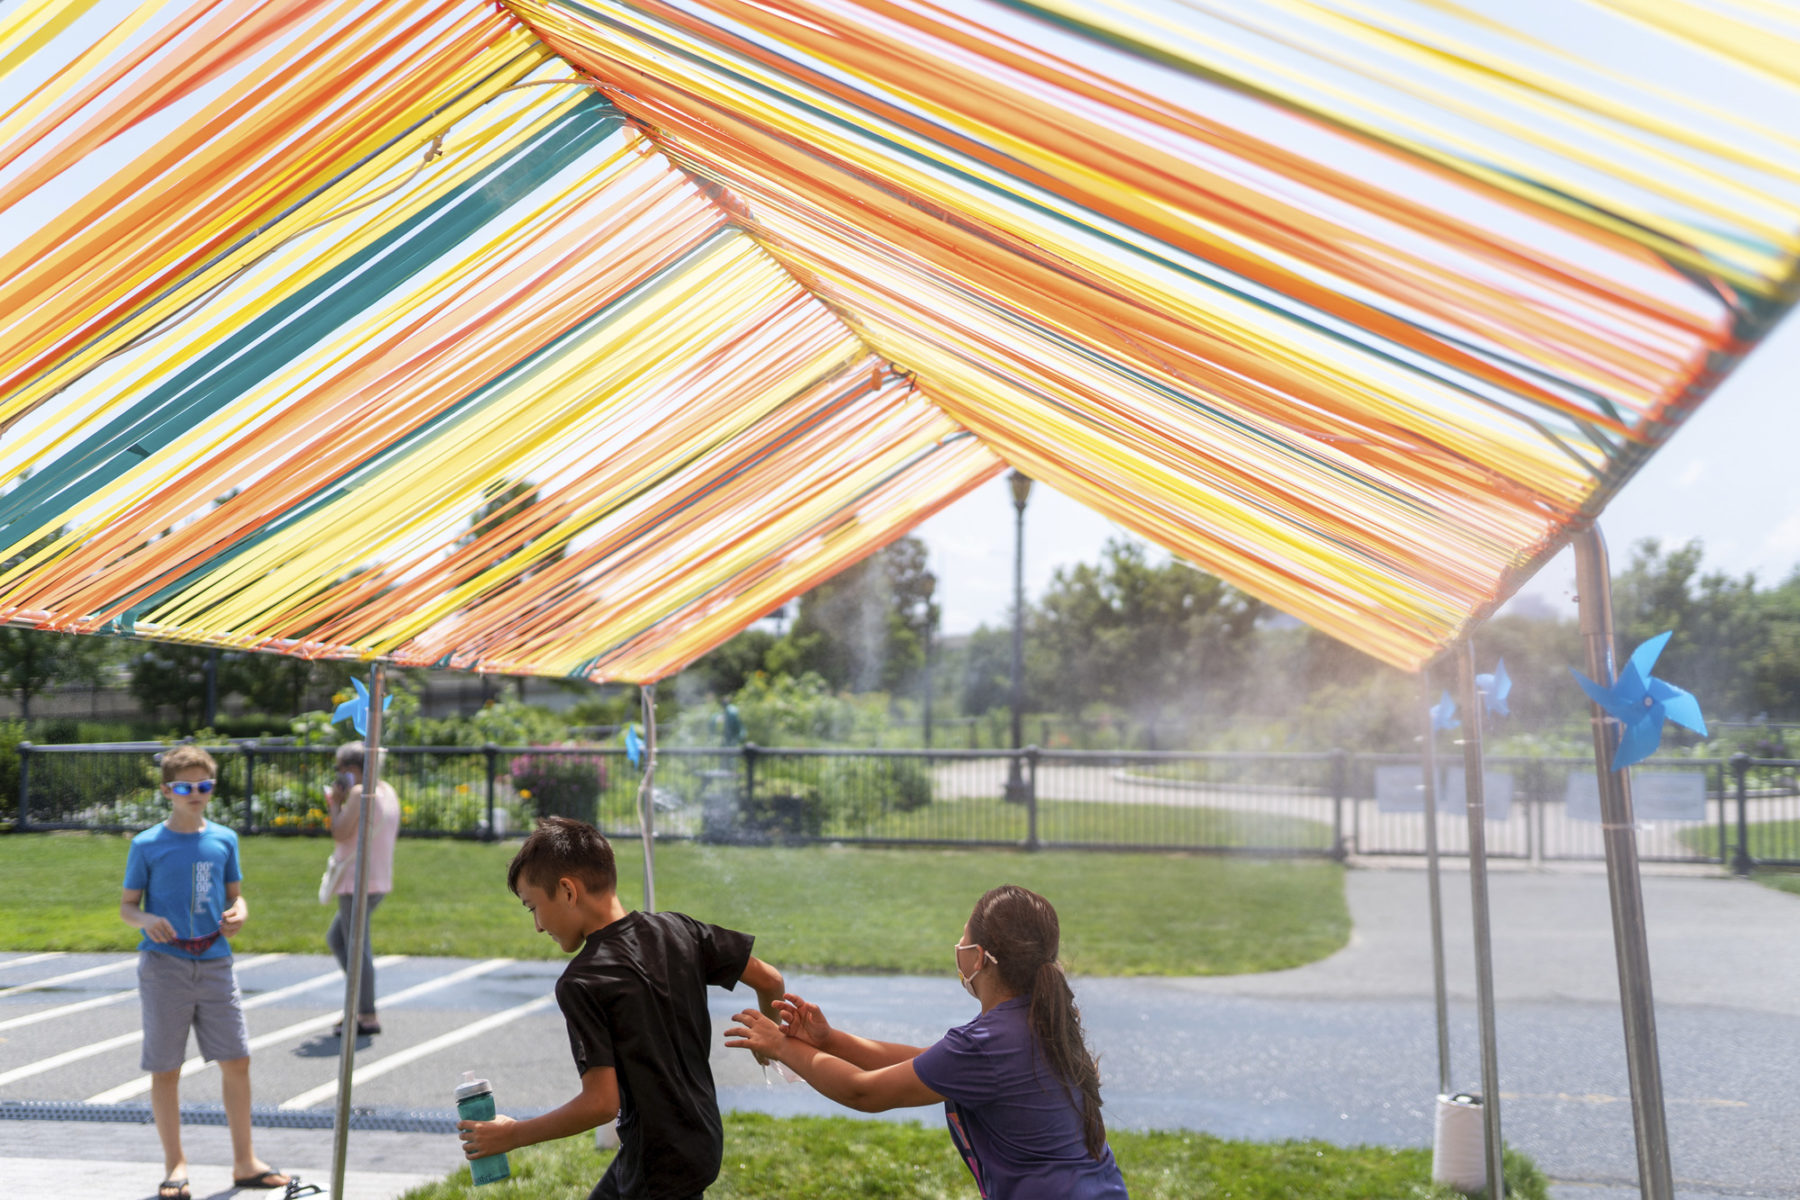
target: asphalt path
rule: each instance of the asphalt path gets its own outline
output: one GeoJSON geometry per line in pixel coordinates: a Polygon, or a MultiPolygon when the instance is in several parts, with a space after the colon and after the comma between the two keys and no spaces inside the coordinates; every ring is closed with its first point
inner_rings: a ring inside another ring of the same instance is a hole
{"type": "MultiPolygon", "coordinates": [[[[1118,1127],[1189,1128],[1251,1138],[1317,1137],[1340,1143],[1429,1145],[1436,1069],[1422,874],[1409,870],[1356,870],[1346,877],[1355,930],[1347,950],[1312,966],[1267,975],[1178,979],[1081,978],[1075,985],[1092,1045],[1100,1053],[1108,1121],[1118,1127]]],[[[1800,1090],[1793,1062],[1800,1035],[1800,899],[1732,879],[1647,876],[1645,883],[1673,1161],[1681,1195],[1800,1196],[1800,1157],[1792,1148],[1800,1090]]],[[[1509,1143],[1530,1152],[1570,1197],[1608,1197],[1636,1176],[1604,876],[1594,873],[1500,871],[1492,878],[1503,1128],[1509,1143]]],[[[577,1089],[565,1034],[549,994],[561,962],[410,958],[384,962],[378,972],[384,1033],[361,1044],[354,1101],[359,1110],[447,1110],[459,1072],[472,1069],[492,1079],[502,1111],[535,1112],[563,1102],[577,1089]]],[[[131,955],[0,956],[0,1099],[144,1105],[131,955]]],[[[245,956],[239,964],[252,1039],[255,1104],[330,1111],[339,1045],[329,1030],[341,1000],[341,977],[327,956],[245,956]]],[[[938,977],[790,976],[790,987],[820,1002],[835,1024],[879,1039],[927,1043],[974,1011],[947,968],[944,974],[938,977]]],[[[1466,873],[1446,873],[1455,1086],[1478,1087],[1466,873]]],[[[778,1081],[743,1054],[718,1047],[713,1058],[723,1107],[787,1114],[837,1111],[802,1085],[778,1081]]],[[[431,1172],[457,1165],[453,1140],[443,1135],[353,1135],[386,1145],[384,1165],[431,1172]]],[[[198,1064],[182,1085],[185,1103],[217,1102],[217,1071],[198,1064]]],[[[749,997],[713,991],[711,1011],[720,1032],[749,997]]],[[[5,1128],[14,1146],[50,1134],[20,1120],[5,1128]]],[[[281,1136],[329,1143],[328,1132],[270,1131],[281,1136]]],[[[936,1123],[932,1110],[892,1115],[936,1123]]]]}

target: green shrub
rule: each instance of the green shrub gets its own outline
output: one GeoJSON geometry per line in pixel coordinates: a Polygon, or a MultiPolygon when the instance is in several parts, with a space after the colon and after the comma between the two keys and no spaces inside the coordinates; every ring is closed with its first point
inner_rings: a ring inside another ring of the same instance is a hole
{"type": "Polygon", "coordinates": [[[743,827],[752,833],[783,838],[817,837],[822,834],[827,816],[827,807],[817,786],[791,767],[783,766],[758,769],[752,794],[744,803],[740,814],[743,827]]]}
{"type": "Polygon", "coordinates": [[[20,764],[17,746],[22,741],[27,740],[24,722],[16,720],[0,720],[0,811],[12,811],[16,805],[20,787],[20,764]]]}
{"type": "Polygon", "coordinates": [[[513,758],[509,767],[513,790],[521,799],[530,801],[532,811],[539,816],[565,816],[593,823],[596,819],[599,796],[607,787],[607,769],[605,759],[590,755],[557,754],[553,747],[541,747],[534,753],[513,758]]]}
{"type": "Polygon", "coordinates": [[[920,759],[893,757],[870,758],[829,758],[821,773],[819,787],[831,824],[845,832],[852,832],[892,812],[911,812],[928,806],[933,800],[931,777],[920,759]]]}

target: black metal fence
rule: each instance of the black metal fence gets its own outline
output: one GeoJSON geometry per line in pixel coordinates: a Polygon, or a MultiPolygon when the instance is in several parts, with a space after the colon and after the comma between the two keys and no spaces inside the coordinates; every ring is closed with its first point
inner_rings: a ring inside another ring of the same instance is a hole
{"type": "MultiPolygon", "coordinates": [[[[1262,855],[1418,855],[1425,851],[1419,758],[1346,753],[1277,754],[1092,751],[846,750],[745,747],[660,749],[653,795],[655,836],[744,844],[836,842],[1238,852],[1262,855]]],[[[405,835],[498,838],[523,834],[538,815],[583,817],[618,837],[640,837],[640,771],[615,747],[391,747],[383,771],[400,796],[405,835]]],[[[1800,865],[1800,761],[1738,758],[1657,761],[1635,768],[1640,856],[1647,861],[1800,865]]],[[[161,744],[22,746],[13,829],[141,830],[167,814],[156,787],[161,744]]],[[[1487,844],[1492,856],[1536,860],[1603,857],[1598,811],[1584,802],[1594,778],[1591,759],[1497,757],[1486,760],[1487,844]]],[[[332,748],[244,743],[209,748],[221,767],[211,815],[245,833],[325,835],[325,790],[333,775],[332,748]]],[[[1439,845],[1445,855],[1466,855],[1466,822],[1460,802],[1462,763],[1440,762],[1439,845]]]]}

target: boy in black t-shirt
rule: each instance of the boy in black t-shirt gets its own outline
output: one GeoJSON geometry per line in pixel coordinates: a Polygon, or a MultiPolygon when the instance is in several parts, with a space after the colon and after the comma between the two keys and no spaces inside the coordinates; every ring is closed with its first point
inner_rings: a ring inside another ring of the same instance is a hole
{"type": "Polygon", "coordinates": [[[676,913],[627,912],[617,897],[613,850],[599,830],[578,820],[543,817],[510,864],[508,885],[564,952],[577,952],[555,986],[581,1082],[581,1094],[555,1110],[532,1119],[458,1123],[467,1158],[478,1158],[582,1132],[618,1117],[620,1148],[589,1200],[687,1200],[699,1197],[719,1174],[724,1140],[708,1055],[713,1041],[705,990],[708,984],[731,990],[740,979],[756,991],[762,1010],[772,1016],[785,987],[781,973],[749,954],[754,938],[676,913]]]}

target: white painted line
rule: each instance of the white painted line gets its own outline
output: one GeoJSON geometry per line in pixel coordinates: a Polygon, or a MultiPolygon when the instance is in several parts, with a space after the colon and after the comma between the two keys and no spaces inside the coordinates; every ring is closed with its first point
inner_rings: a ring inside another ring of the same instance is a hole
{"type": "Polygon", "coordinates": [[[45,952],[27,955],[17,958],[0,961],[0,968],[7,968],[27,965],[38,962],[66,956],[66,952],[45,952]]]}
{"type": "Polygon", "coordinates": [[[39,1011],[21,1016],[0,1021],[0,1031],[21,1027],[60,1017],[75,1015],[88,1010],[124,1002],[137,994],[134,989],[106,994],[99,997],[39,1011]]]}
{"type": "MultiPolygon", "coordinates": [[[[54,1070],[62,1066],[142,1041],[142,1029],[136,1031],[82,1046],[0,1073],[0,1086],[24,1078],[28,1078],[54,1070]]],[[[241,970],[286,956],[282,955],[267,955],[245,960],[237,965],[241,970]]],[[[135,994],[128,991],[125,995],[135,994]]]]}
{"type": "MultiPolygon", "coordinates": [[[[494,1029],[551,1007],[556,1003],[552,995],[539,998],[478,1020],[468,1025],[364,1065],[360,1063],[353,1066],[352,1084],[365,1083],[435,1053],[463,1043],[494,1029]]],[[[334,1079],[282,1102],[278,1107],[284,1110],[303,1109],[336,1097],[338,1084],[334,1079]]]]}
{"type": "Polygon", "coordinates": [[[138,960],[135,954],[113,962],[33,982],[0,989],[0,998],[35,990],[40,990],[135,966],[138,960]]]}
{"type": "MultiPolygon", "coordinates": [[[[509,957],[480,962],[447,975],[378,999],[380,1007],[388,1008],[494,970],[514,962],[509,957]]],[[[251,1052],[326,1029],[341,1019],[341,1009],[325,1015],[304,1020],[252,1038],[247,1043],[251,1052]]],[[[149,1091],[152,1082],[147,1074],[90,1098],[87,1103],[114,1104],[149,1091]]],[[[312,980],[244,1002],[245,1008],[268,1003],[325,980],[342,978],[341,972],[335,970],[312,980]]],[[[181,1068],[181,1078],[188,1078],[212,1065],[198,1055],[186,1060],[181,1068]]],[[[378,957],[375,961],[378,966],[390,960],[378,957]]],[[[389,956],[396,961],[405,956],[389,956]]],[[[7,1081],[0,1077],[0,1085],[7,1081]]]]}
{"type": "MultiPolygon", "coordinates": [[[[0,1031],[31,1025],[48,1020],[71,1016],[90,1010],[123,1002],[137,995],[136,988],[111,993],[86,1000],[58,1006],[0,1021],[0,1031]]],[[[248,958],[235,964],[238,970],[243,970],[285,957],[285,953],[275,953],[248,958]]]]}
{"type": "MultiPolygon", "coordinates": [[[[335,969],[285,987],[250,998],[241,1004],[244,1010],[270,1005],[295,995],[341,979],[342,973],[335,969]]],[[[151,1077],[146,1074],[89,1098],[86,1103],[115,1104],[149,1091],[151,1086],[151,1077]]],[[[180,1074],[184,1078],[196,1073],[208,1065],[202,1057],[194,1056],[183,1063],[180,1074]]],[[[381,966],[403,961],[406,955],[377,957],[374,964],[381,966]]],[[[271,1035],[249,1039],[249,1048],[253,1051],[271,1035]]]]}

